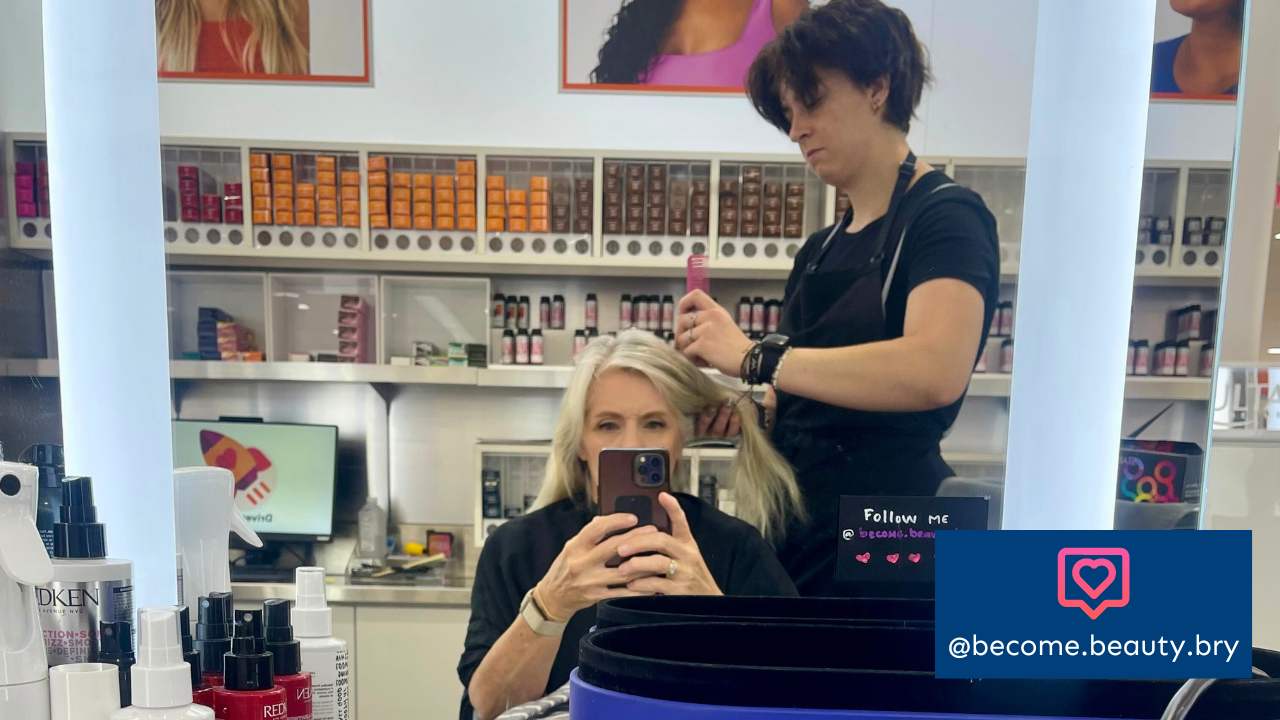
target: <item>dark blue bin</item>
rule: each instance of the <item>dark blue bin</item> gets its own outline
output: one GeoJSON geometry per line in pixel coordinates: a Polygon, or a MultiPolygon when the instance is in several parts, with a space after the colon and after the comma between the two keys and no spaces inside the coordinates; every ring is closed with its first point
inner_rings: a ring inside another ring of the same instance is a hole
{"type": "Polygon", "coordinates": [[[857,598],[733,597],[694,596],[655,596],[613,599],[597,605],[596,628],[601,629],[623,626],[681,622],[742,622],[772,624],[830,624],[851,626],[910,627],[932,627],[934,623],[934,600],[925,599],[857,598]]]}

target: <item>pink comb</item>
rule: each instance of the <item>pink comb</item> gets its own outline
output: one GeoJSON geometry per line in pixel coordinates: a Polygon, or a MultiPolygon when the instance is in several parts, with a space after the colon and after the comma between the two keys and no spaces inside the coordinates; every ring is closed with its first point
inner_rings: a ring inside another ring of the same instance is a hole
{"type": "Polygon", "coordinates": [[[709,296],[710,290],[707,266],[708,260],[707,256],[702,254],[692,254],[687,257],[686,278],[686,293],[696,290],[701,290],[709,296]]]}

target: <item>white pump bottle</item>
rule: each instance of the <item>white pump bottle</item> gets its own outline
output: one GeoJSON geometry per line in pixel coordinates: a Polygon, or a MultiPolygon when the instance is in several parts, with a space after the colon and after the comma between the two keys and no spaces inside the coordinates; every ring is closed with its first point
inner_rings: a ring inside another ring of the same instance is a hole
{"type": "Polygon", "coordinates": [[[33,589],[53,580],[53,568],[35,523],[38,470],[35,466],[0,462],[0,718],[19,718],[35,720],[50,720],[50,701],[47,658],[33,589]]]}

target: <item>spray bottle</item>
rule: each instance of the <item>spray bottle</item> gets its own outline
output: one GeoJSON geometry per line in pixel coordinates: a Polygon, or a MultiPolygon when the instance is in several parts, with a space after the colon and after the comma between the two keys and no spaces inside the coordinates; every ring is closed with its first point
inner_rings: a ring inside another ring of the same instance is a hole
{"type": "Polygon", "coordinates": [[[178,596],[180,604],[200,609],[199,598],[218,593],[230,593],[231,587],[229,568],[229,535],[232,531],[254,547],[262,547],[262,542],[256,533],[250,529],[234,505],[234,476],[228,469],[217,467],[192,467],[175,469],[175,513],[178,548],[178,596]]]}
{"type": "Polygon", "coordinates": [[[291,614],[295,634],[301,645],[302,671],[312,673],[312,720],[348,720],[350,712],[348,649],[345,641],[332,637],[332,612],[327,606],[324,581],[324,569],[320,567],[298,567],[295,572],[297,600],[291,614]]]}
{"type": "Polygon", "coordinates": [[[38,471],[34,466],[0,462],[0,718],[30,718],[34,720],[50,720],[50,694],[46,656],[34,590],[53,579],[53,570],[35,523],[38,471]]]}
{"type": "Polygon", "coordinates": [[[111,716],[111,720],[214,720],[215,714],[210,708],[192,704],[191,672],[185,660],[186,654],[179,632],[180,614],[171,609],[146,608],[139,612],[137,661],[131,672],[133,706],[118,711],[111,716]]]}

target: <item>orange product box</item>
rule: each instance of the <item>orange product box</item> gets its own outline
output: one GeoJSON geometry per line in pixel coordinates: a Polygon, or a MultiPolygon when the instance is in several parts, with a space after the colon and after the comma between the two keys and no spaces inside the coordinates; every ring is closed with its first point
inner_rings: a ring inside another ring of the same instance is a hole
{"type": "Polygon", "coordinates": [[[503,232],[505,228],[505,222],[503,218],[499,217],[490,217],[486,219],[486,230],[489,232],[503,232]]]}
{"type": "Polygon", "coordinates": [[[545,219],[549,217],[549,210],[547,205],[531,205],[529,209],[529,216],[533,219],[545,219]]]}
{"type": "Polygon", "coordinates": [[[527,220],[522,218],[513,218],[508,221],[509,231],[514,232],[526,232],[528,229],[527,220]]]}
{"type": "Polygon", "coordinates": [[[292,225],[294,222],[293,212],[288,210],[276,210],[274,214],[275,223],[279,225],[292,225]]]}
{"type": "Polygon", "coordinates": [[[271,194],[271,183],[267,182],[253,182],[251,185],[251,192],[254,197],[269,197],[271,194]]]}
{"type": "Polygon", "coordinates": [[[294,207],[293,203],[294,201],[292,197],[284,196],[275,198],[275,208],[277,211],[281,210],[292,211],[294,207]]]}
{"type": "Polygon", "coordinates": [[[513,204],[508,206],[508,216],[514,219],[518,218],[522,219],[528,217],[528,209],[526,205],[520,204],[513,204]]]}
{"type": "Polygon", "coordinates": [[[298,212],[315,212],[316,208],[316,201],[314,197],[305,197],[299,196],[294,202],[294,209],[298,212]]]}
{"type": "Polygon", "coordinates": [[[393,214],[391,217],[391,226],[395,229],[408,229],[412,227],[412,217],[409,215],[403,215],[393,214]]]}
{"type": "Polygon", "coordinates": [[[369,224],[370,228],[387,228],[389,225],[389,220],[387,215],[383,214],[369,215],[369,224]]]}
{"type": "Polygon", "coordinates": [[[530,220],[529,223],[530,231],[544,233],[549,232],[549,220],[545,218],[536,218],[530,220]]]}
{"type": "Polygon", "coordinates": [[[305,226],[312,226],[316,225],[316,213],[309,211],[300,211],[295,213],[295,218],[298,225],[305,226]]]}
{"type": "Polygon", "coordinates": [[[277,169],[273,171],[273,180],[277,183],[292,183],[294,180],[293,171],[290,169],[277,169]]]}
{"type": "Polygon", "coordinates": [[[334,171],[337,169],[336,156],[321,155],[316,156],[316,167],[318,171],[334,171]]]}
{"type": "Polygon", "coordinates": [[[296,183],[295,186],[296,196],[300,198],[307,197],[315,197],[315,185],[312,183],[296,183]]]}
{"type": "Polygon", "coordinates": [[[473,160],[459,160],[457,163],[457,174],[473,176],[476,174],[476,162],[473,160]]]}
{"type": "Polygon", "coordinates": [[[270,182],[270,170],[266,167],[250,167],[250,178],[252,183],[266,182],[270,182]]]}
{"type": "Polygon", "coordinates": [[[467,216],[475,217],[476,213],[476,205],[473,203],[457,203],[456,205],[457,211],[458,217],[467,216]]]}
{"type": "Polygon", "coordinates": [[[272,167],[276,169],[291,169],[293,166],[293,158],[292,154],[284,153],[274,153],[272,156],[272,167]]]}
{"type": "Polygon", "coordinates": [[[435,191],[435,202],[455,202],[455,191],[450,188],[443,188],[435,191]]]}
{"type": "Polygon", "coordinates": [[[523,190],[514,189],[507,191],[507,203],[523,205],[527,203],[527,192],[523,190]]]}
{"type": "Polygon", "coordinates": [[[368,204],[370,215],[384,215],[388,213],[388,203],[385,201],[374,201],[370,200],[368,204]]]}
{"type": "Polygon", "coordinates": [[[283,197],[290,197],[294,195],[294,187],[292,183],[280,183],[278,182],[273,184],[273,195],[278,198],[283,197]]]}
{"type": "Polygon", "coordinates": [[[424,216],[430,217],[432,214],[432,205],[428,202],[414,202],[412,205],[412,212],[415,217],[424,216]]]}
{"type": "Polygon", "coordinates": [[[504,218],[506,215],[506,210],[505,205],[499,204],[488,204],[486,207],[486,215],[491,218],[504,218]]]}
{"type": "Polygon", "coordinates": [[[337,200],[337,189],[335,186],[327,185],[322,185],[317,187],[316,193],[318,198],[322,200],[337,200]]]}
{"type": "Polygon", "coordinates": [[[476,186],[476,180],[474,175],[461,175],[457,177],[457,187],[461,189],[474,189],[476,186]]]}
{"type": "Polygon", "coordinates": [[[408,202],[412,200],[412,192],[410,188],[402,187],[392,187],[390,195],[392,201],[399,201],[408,202]]]}
{"type": "Polygon", "coordinates": [[[413,228],[417,230],[432,230],[433,228],[432,218],[429,216],[415,215],[413,219],[413,228]]]}
{"type": "Polygon", "coordinates": [[[476,189],[460,189],[456,191],[456,201],[459,203],[476,203],[476,189]]]}
{"type": "Polygon", "coordinates": [[[453,203],[441,202],[435,202],[435,216],[447,216],[451,217],[455,215],[455,207],[453,203]]]}
{"type": "Polygon", "coordinates": [[[272,220],[272,214],[270,209],[255,209],[252,214],[253,224],[258,225],[270,225],[272,220]]]}
{"type": "Polygon", "coordinates": [[[266,153],[250,153],[250,168],[265,168],[269,167],[268,157],[266,153]]]}
{"type": "Polygon", "coordinates": [[[434,178],[434,186],[438,189],[453,189],[453,177],[446,175],[436,175],[434,178]]]}
{"type": "Polygon", "coordinates": [[[338,205],[336,199],[322,199],[317,202],[317,209],[319,213],[336,213],[338,210],[338,205]]]}
{"type": "Polygon", "coordinates": [[[412,191],[412,202],[431,202],[433,198],[433,192],[431,187],[415,187],[412,191]]]}
{"type": "Polygon", "coordinates": [[[360,205],[359,201],[343,200],[341,203],[341,210],[344,215],[358,215],[360,211],[360,205]]]}
{"type": "Polygon", "coordinates": [[[317,213],[318,220],[318,224],[325,227],[333,227],[338,225],[338,217],[337,213],[325,212],[317,213]]]}
{"type": "Polygon", "coordinates": [[[530,185],[529,189],[532,191],[542,191],[544,192],[549,190],[549,180],[547,176],[532,176],[530,180],[530,185]]]}
{"type": "Polygon", "coordinates": [[[550,200],[549,197],[549,192],[544,190],[531,190],[529,194],[529,201],[531,205],[548,205],[550,200]]]}
{"type": "Polygon", "coordinates": [[[272,202],[269,196],[261,196],[253,198],[253,207],[255,211],[262,210],[270,211],[272,207],[272,202]]]}
{"type": "Polygon", "coordinates": [[[331,171],[318,171],[316,174],[316,185],[335,186],[337,183],[337,177],[335,172],[331,171]]]}
{"type": "Polygon", "coordinates": [[[388,188],[384,185],[379,186],[370,186],[368,189],[368,195],[370,200],[379,200],[384,201],[388,199],[388,188]]]}
{"type": "Polygon", "coordinates": [[[387,158],[386,156],[376,155],[369,155],[367,164],[369,171],[386,171],[388,167],[387,158]]]}
{"type": "Polygon", "coordinates": [[[351,170],[345,170],[340,173],[340,178],[342,186],[359,186],[360,182],[360,175],[359,171],[351,170]]]}
{"type": "Polygon", "coordinates": [[[350,200],[359,201],[360,197],[360,188],[357,186],[343,186],[339,189],[340,198],[345,201],[350,200]]]}
{"type": "Polygon", "coordinates": [[[412,203],[405,201],[393,201],[391,204],[391,212],[393,215],[410,215],[412,212],[412,203]]]}
{"type": "Polygon", "coordinates": [[[377,171],[371,171],[368,176],[368,183],[370,187],[377,186],[386,186],[388,183],[388,173],[384,170],[377,171]]]}
{"type": "Polygon", "coordinates": [[[506,200],[505,192],[503,190],[491,189],[486,192],[487,205],[492,206],[505,204],[506,200]]]}
{"type": "Polygon", "coordinates": [[[397,171],[397,172],[392,173],[392,183],[393,187],[411,187],[412,181],[412,175],[408,172],[397,171]]]}
{"type": "Polygon", "coordinates": [[[431,188],[433,181],[433,176],[429,173],[416,173],[413,177],[413,184],[414,188],[421,187],[431,188]]]}
{"type": "Polygon", "coordinates": [[[349,215],[343,215],[341,225],[345,227],[360,228],[360,216],[357,214],[353,214],[349,215]]]}
{"type": "Polygon", "coordinates": [[[486,177],[486,182],[485,186],[487,190],[504,190],[506,186],[505,183],[505,176],[499,175],[490,175],[486,177]]]}
{"type": "Polygon", "coordinates": [[[436,229],[441,230],[451,230],[455,229],[455,222],[453,216],[443,216],[435,218],[436,229]]]}
{"type": "Polygon", "coordinates": [[[477,225],[475,216],[459,216],[457,223],[457,228],[460,230],[467,230],[474,231],[477,225]]]}

